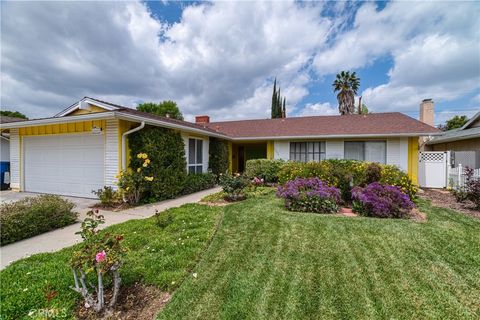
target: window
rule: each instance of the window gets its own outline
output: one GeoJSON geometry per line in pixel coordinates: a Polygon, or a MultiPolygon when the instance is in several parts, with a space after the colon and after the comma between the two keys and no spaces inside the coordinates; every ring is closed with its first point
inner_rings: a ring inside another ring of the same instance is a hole
{"type": "Polygon", "coordinates": [[[325,142],[290,142],[290,160],[304,162],[325,160],[325,142]]]}
{"type": "Polygon", "coordinates": [[[189,139],[188,152],[188,173],[202,173],[203,171],[203,140],[199,139],[189,139]]]}
{"type": "Polygon", "coordinates": [[[344,143],[344,153],[345,159],[359,160],[360,161],[376,162],[384,164],[386,163],[386,145],[385,141],[349,141],[344,143]]]}

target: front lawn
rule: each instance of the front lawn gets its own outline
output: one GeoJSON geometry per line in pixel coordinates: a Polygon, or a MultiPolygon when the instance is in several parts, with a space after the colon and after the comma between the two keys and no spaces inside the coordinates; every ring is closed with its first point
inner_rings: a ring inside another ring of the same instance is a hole
{"type": "Polygon", "coordinates": [[[222,225],[209,249],[195,269],[198,278],[189,277],[175,293],[171,301],[160,315],[160,319],[453,319],[480,319],[480,220],[462,215],[449,210],[433,207],[423,200],[419,208],[429,216],[426,222],[369,218],[355,218],[284,211],[282,201],[270,195],[225,207],[222,225]]]}
{"type": "MultiPolygon", "coordinates": [[[[204,251],[212,236],[221,213],[221,209],[200,205],[186,205],[179,208],[170,209],[173,216],[173,222],[164,229],[159,228],[155,223],[155,217],[143,220],[134,220],[107,228],[110,232],[124,235],[125,246],[129,249],[121,274],[124,286],[128,286],[139,280],[144,284],[156,286],[162,290],[171,291],[178,287],[204,251]]],[[[41,309],[57,309],[52,314],[60,318],[73,318],[73,314],[76,304],[80,299],[80,295],[69,288],[73,283],[73,278],[69,263],[72,253],[76,247],[71,247],[55,253],[39,254],[12,264],[0,272],[1,291],[0,296],[1,319],[32,319],[42,313],[41,309]],[[44,296],[47,291],[56,291],[57,295],[49,304],[44,296]],[[28,316],[29,312],[33,317],[28,316]]]]}

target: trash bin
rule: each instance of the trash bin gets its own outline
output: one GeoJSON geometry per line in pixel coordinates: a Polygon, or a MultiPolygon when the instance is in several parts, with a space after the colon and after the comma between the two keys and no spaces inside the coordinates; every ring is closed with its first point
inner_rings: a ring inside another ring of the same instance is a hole
{"type": "Polygon", "coordinates": [[[1,161],[0,164],[0,188],[1,190],[5,190],[9,188],[10,186],[10,162],[5,161],[1,161]]]}

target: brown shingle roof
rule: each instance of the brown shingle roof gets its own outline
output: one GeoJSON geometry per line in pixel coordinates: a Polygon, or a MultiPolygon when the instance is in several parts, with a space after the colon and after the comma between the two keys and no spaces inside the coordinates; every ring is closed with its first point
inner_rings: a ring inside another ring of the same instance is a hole
{"type": "Polygon", "coordinates": [[[0,118],[0,123],[8,123],[12,122],[25,121],[26,119],[15,117],[5,116],[1,115],[0,118]]]}
{"type": "Polygon", "coordinates": [[[426,135],[439,133],[440,130],[403,114],[395,112],[396,113],[374,113],[366,115],[313,116],[305,117],[294,117],[282,119],[265,119],[236,121],[214,122],[207,124],[210,128],[216,130],[234,138],[282,137],[287,137],[328,136],[383,135],[426,135]]]}

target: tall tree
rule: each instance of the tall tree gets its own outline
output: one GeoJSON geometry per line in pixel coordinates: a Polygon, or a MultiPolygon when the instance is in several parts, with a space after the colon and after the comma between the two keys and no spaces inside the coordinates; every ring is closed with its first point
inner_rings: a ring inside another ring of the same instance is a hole
{"type": "Polygon", "coordinates": [[[284,97],[283,101],[283,105],[282,116],[284,118],[286,118],[286,98],[284,97]]]}
{"type": "Polygon", "coordinates": [[[183,115],[177,105],[175,101],[167,100],[160,103],[156,103],[150,102],[140,104],[137,106],[137,110],[158,115],[160,116],[173,118],[175,119],[184,120],[183,115]]]}
{"type": "Polygon", "coordinates": [[[355,112],[355,95],[359,89],[360,83],[360,78],[357,79],[356,72],[342,71],[336,76],[336,78],[332,85],[334,88],[334,92],[338,92],[337,98],[339,105],[339,112],[343,115],[347,114],[351,114],[355,112]]]}
{"type": "Polygon", "coordinates": [[[281,90],[279,86],[277,91],[277,87],[276,82],[276,78],[275,77],[272,95],[271,116],[272,119],[276,118],[280,118],[284,117],[286,113],[285,112],[285,102],[286,98],[281,96],[281,90]]]}
{"type": "Polygon", "coordinates": [[[28,117],[22,113],[17,111],[1,110],[0,111],[0,115],[2,116],[6,116],[11,117],[24,119],[28,120],[28,117]]]}

